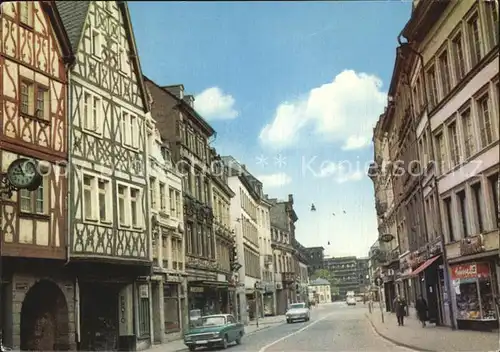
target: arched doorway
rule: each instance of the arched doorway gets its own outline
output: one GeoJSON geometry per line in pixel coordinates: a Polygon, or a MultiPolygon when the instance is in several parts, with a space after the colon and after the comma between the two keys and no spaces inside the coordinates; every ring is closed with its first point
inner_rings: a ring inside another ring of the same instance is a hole
{"type": "Polygon", "coordinates": [[[21,314],[21,350],[42,351],[69,350],[68,319],[68,309],[65,296],[56,284],[47,280],[42,280],[32,286],[26,295],[22,305],[21,314]]]}

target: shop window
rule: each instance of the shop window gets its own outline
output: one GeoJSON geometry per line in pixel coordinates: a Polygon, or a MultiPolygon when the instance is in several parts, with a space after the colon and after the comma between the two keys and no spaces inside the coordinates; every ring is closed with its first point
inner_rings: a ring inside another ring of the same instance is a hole
{"type": "Polygon", "coordinates": [[[491,274],[490,266],[487,262],[479,263],[471,263],[452,266],[451,271],[454,292],[456,297],[457,307],[457,320],[468,320],[491,321],[496,320],[496,312],[494,298],[494,289],[495,281],[491,274]]]}
{"type": "Polygon", "coordinates": [[[164,287],[164,327],[166,333],[176,332],[180,330],[179,307],[178,288],[178,284],[166,284],[164,287]]]}
{"type": "Polygon", "coordinates": [[[150,325],[149,302],[149,287],[147,284],[139,285],[138,305],[139,327],[139,338],[149,337],[150,333],[150,325]]]}

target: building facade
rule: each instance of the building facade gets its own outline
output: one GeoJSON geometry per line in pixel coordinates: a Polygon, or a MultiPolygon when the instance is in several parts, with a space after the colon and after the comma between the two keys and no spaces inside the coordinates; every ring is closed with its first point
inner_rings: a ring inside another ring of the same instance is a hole
{"type": "MultiPolygon", "coordinates": [[[[427,222],[423,224],[427,229],[430,241],[437,236],[443,235],[448,265],[448,275],[443,275],[438,271],[438,281],[442,288],[435,299],[431,292],[432,282],[427,283],[423,291],[429,300],[446,301],[443,297],[450,287],[460,286],[460,290],[452,289],[450,294],[451,302],[445,302],[442,321],[446,324],[466,328],[490,328],[498,325],[494,300],[499,291],[498,255],[499,239],[497,216],[498,207],[499,147],[499,105],[498,2],[476,2],[471,0],[457,3],[451,1],[438,5],[419,3],[402,34],[408,41],[413,43],[412,49],[420,53],[419,60],[414,60],[411,70],[411,83],[414,112],[421,163],[427,167],[428,173],[422,181],[422,195],[427,222]],[[446,25],[440,27],[435,24],[436,17],[446,25]],[[424,15],[429,8],[434,17],[424,15]],[[450,304],[453,313],[449,316],[450,304]]],[[[433,259],[432,254],[426,253],[423,259],[433,259]]],[[[427,281],[429,268],[423,271],[427,281]]]]}
{"type": "Polygon", "coordinates": [[[336,286],[338,287],[338,292],[332,293],[335,300],[341,300],[345,299],[346,294],[348,291],[352,291],[359,295],[360,289],[358,269],[358,262],[357,258],[353,256],[347,257],[337,257],[325,258],[324,264],[325,268],[329,271],[336,282],[336,286]]]}
{"type": "Polygon", "coordinates": [[[308,290],[309,282],[308,258],[306,248],[299,243],[295,238],[293,242],[295,263],[296,282],[297,280],[296,289],[297,301],[302,302],[308,302],[309,298],[308,290]]]}
{"type": "MultiPolygon", "coordinates": [[[[169,146],[163,142],[153,119],[148,113],[147,125],[148,141],[148,166],[151,219],[152,233],[153,273],[151,277],[151,301],[153,314],[152,319],[153,343],[161,343],[180,338],[189,324],[188,318],[187,285],[185,266],[185,246],[182,189],[182,178],[172,161],[169,146]]],[[[151,101],[152,106],[156,103],[151,101]]]]}
{"type": "Polygon", "coordinates": [[[146,77],[146,84],[155,103],[152,109],[152,116],[163,140],[170,146],[171,158],[182,177],[182,181],[186,258],[185,266],[188,280],[187,295],[190,311],[200,312],[204,315],[226,311],[229,303],[226,298],[229,284],[228,280],[219,281],[220,275],[216,246],[216,237],[214,233],[214,214],[212,201],[213,194],[211,170],[212,162],[212,152],[208,141],[215,133],[212,127],[193,108],[194,100],[193,96],[184,94],[184,85],[166,86],[160,86],[146,77]]]}
{"type": "Polygon", "coordinates": [[[257,212],[257,221],[259,238],[260,258],[260,264],[262,272],[261,277],[261,291],[262,299],[263,315],[268,316],[276,314],[276,287],[274,273],[273,254],[271,234],[270,209],[271,205],[263,195],[262,190],[263,185],[255,179],[254,182],[257,183],[257,188],[260,197],[257,212]]]}
{"type": "Polygon", "coordinates": [[[43,180],[38,189],[32,192],[25,190],[14,191],[10,197],[2,194],[0,200],[0,218],[2,226],[0,244],[0,258],[3,270],[0,274],[0,329],[3,333],[4,343],[16,349],[46,350],[75,348],[75,335],[73,310],[74,282],[63,268],[66,259],[67,231],[66,195],[68,191],[66,174],[68,157],[67,142],[67,104],[68,68],[73,62],[72,50],[58,14],[52,2],[31,1],[27,2],[2,2],[0,10],[0,36],[2,40],[0,56],[0,94],[2,125],[0,135],[0,154],[2,187],[7,169],[15,159],[25,158],[38,160],[44,164],[43,180]],[[41,334],[37,327],[44,329],[41,334]]]}
{"type": "Polygon", "coordinates": [[[261,284],[262,277],[260,251],[259,234],[257,222],[257,214],[260,202],[260,195],[257,191],[259,186],[250,176],[244,165],[240,165],[232,156],[224,157],[224,161],[229,173],[228,183],[235,195],[231,202],[230,212],[232,221],[234,225],[236,240],[236,250],[238,254],[239,263],[241,266],[238,271],[238,279],[237,304],[239,308],[239,316],[241,321],[246,324],[250,320],[263,315],[261,284]]]}
{"type": "Polygon", "coordinates": [[[220,155],[216,153],[215,149],[211,149],[212,155],[212,172],[211,176],[212,196],[212,200],[214,215],[214,229],[216,245],[216,253],[218,268],[218,282],[227,282],[227,286],[223,291],[221,312],[231,314],[237,317],[236,284],[232,266],[232,253],[236,243],[230,215],[231,199],[236,195],[228,184],[228,180],[229,172],[220,155]]]}
{"type": "Polygon", "coordinates": [[[306,247],[305,250],[308,260],[309,264],[308,268],[309,272],[309,275],[312,275],[315,271],[323,269],[324,259],[325,258],[324,253],[324,248],[320,246],[321,247],[306,247]]]}
{"type": "Polygon", "coordinates": [[[273,261],[275,274],[276,292],[276,314],[281,315],[286,312],[290,303],[297,302],[297,287],[298,283],[295,268],[295,263],[293,243],[295,238],[295,223],[298,219],[293,207],[293,195],[289,194],[288,200],[284,201],[276,199],[267,199],[272,205],[270,211],[271,233],[271,243],[273,250],[273,261]]]}
{"type": "Polygon", "coordinates": [[[80,323],[77,328],[77,344],[83,350],[127,348],[145,348],[151,344],[150,303],[150,286],[148,280],[152,263],[147,167],[147,148],[146,115],[149,108],[128,8],[126,2],[91,1],[79,3],[61,1],[56,3],[76,57],[76,62],[71,71],[69,98],[69,149],[70,153],[69,194],[70,267],[76,278],[76,294],[79,305],[75,317],[80,323]]]}
{"type": "Polygon", "coordinates": [[[326,279],[318,278],[310,282],[308,289],[308,297],[310,302],[314,302],[317,304],[328,303],[332,302],[331,285],[326,279]]]}

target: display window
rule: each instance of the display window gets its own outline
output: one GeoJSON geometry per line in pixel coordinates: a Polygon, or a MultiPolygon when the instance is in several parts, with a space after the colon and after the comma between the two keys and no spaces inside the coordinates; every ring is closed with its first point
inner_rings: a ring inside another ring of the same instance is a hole
{"type": "Polygon", "coordinates": [[[179,304],[178,289],[178,284],[164,284],[164,328],[166,333],[176,332],[180,330],[179,304]]]}
{"type": "Polygon", "coordinates": [[[495,295],[495,278],[488,262],[471,262],[473,263],[462,264],[451,266],[451,278],[456,299],[457,317],[458,320],[480,320],[485,321],[496,320],[496,311],[494,299],[495,295]]]}

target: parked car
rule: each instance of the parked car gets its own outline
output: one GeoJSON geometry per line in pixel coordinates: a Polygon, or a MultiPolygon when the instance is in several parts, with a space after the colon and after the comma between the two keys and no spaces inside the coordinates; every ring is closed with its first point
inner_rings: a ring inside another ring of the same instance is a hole
{"type": "Polygon", "coordinates": [[[348,296],[347,295],[346,300],[347,305],[356,305],[356,298],[353,296],[348,296]]]}
{"type": "Polygon", "coordinates": [[[201,322],[202,315],[200,309],[194,309],[189,311],[189,319],[190,327],[195,327],[200,326],[201,322]]]}
{"type": "Polygon", "coordinates": [[[209,347],[207,348],[220,347],[226,349],[230,343],[241,344],[241,340],[244,335],[244,324],[237,322],[233,316],[228,314],[219,314],[200,317],[201,319],[200,326],[192,328],[184,335],[184,344],[188,347],[190,351],[194,351],[198,347],[209,347]]]}
{"type": "Polygon", "coordinates": [[[286,317],[287,323],[291,323],[298,320],[305,321],[309,321],[310,319],[310,311],[306,304],[307,303],[293,303],[295,304],[291,304],[289,309],[286,313],[286,317]]]}

